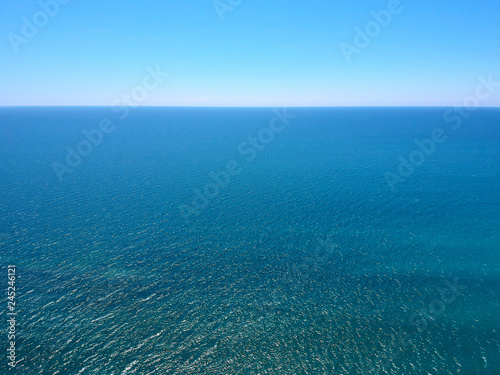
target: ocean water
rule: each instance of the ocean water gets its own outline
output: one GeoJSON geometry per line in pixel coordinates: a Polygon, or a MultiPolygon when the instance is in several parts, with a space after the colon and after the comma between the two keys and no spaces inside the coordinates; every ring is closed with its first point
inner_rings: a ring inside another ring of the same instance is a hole
{"type": "MultiPolygon", "coordinates": [[[[0,108],[0,257],[2,290],[7,290],[7,265],[16,265],[16,368],[10,369],[6,355],[2,355],[2,373],[46,374],[500,374],[500,110],[484,108],[460,116],[446,108],[131,108],[129,113],[106,107],[0,108]]],[[[7,351],[7,298],[1,305],[3,353],[7,351]]]]}

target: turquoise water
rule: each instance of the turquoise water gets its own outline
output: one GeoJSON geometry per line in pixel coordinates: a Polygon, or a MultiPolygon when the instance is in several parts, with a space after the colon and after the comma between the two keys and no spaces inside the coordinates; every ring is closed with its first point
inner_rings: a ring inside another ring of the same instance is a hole
{"type": "MultiPolygon", "coordinates": [[[[500,374],[500,109],[479,109],[457,127],[442,118],[447,108],[289,108],[286,112],[265,108],[134,108],[125,120],[108,108],[4,108],[0,110],[0,240],[3,289],[7,287],[7,264],[17,266],[17,367],[9,371],[6,358],[1,365],[9,373],[34,374],[500,374]],[[412,155],[416,163],[393,185],[387,173],[398,176],[401,163],[412,155]],[[442,129],[440,140],[420,153],[416,141],[430,140],[435,129],[442,129]],[[90,149],[82,132],[98,129],[102,119],[108,133],[94,134],[90,149]],[[84,156],[73,156],[79,146],[84,156]]],[[[6,317],[6,300],[0,307],[1,315],[6,317]]]]}

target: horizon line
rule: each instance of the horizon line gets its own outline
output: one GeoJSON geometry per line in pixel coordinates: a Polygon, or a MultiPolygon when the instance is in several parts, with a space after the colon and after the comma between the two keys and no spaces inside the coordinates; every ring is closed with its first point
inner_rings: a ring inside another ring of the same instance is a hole
{"type": "MultiPolygon", "coordinates": [[[[279,104],[281,105],[140,105],[130,108],[209,108],[274,108],[278,107],[295,108],[448,108],[456,106],[456,104],[452,105],[285,105],[279,104]]],[[[0,108],[45,107],[97,107],[101,108],[120,107],[131,107],[125,105],[121,106],[105,105],[81,105],[77,104],[75,105],[71,104],[57,105],[26,105],[0,105],[0,108]]],[[[500,105],[496,106],[483,106],[461,106],[465,108],[500,108],[500,105]]]]}

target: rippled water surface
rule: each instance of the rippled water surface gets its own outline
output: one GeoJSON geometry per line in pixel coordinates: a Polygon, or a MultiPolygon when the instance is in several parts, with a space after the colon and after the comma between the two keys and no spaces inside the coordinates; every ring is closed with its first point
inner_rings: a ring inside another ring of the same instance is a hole
{"type": "MultiPolygon", "coordinates": [[[[442,119],[446,108],[314,109],[209,109],[153,108],[135,109],[123,120],[108,108],[5,108],[0,110],[0,240],[3,290],[7,288],[7,264],[17,265],[17,368],[9,372],[5,357],[1,366],[8,373],[41,374],[500,374],[500,110],[482,109],[475,112],[456,129],[442,119]],[[428,148],[423,158],[391,188],[386,171],[397,175],[400,163],[439,127],[447,139],[428,148]],[[88,138],[81,132],[98,128],[103,118],[110,118],[113,126],[78,164],[68,167],[67,154],[88,138]],[[203,191],[219,175],[218,187],[208,199],[203,191]],[[239,172],[225,179],[228,162],[239,172]],[[65,165],[70,169],[57,176],[54,165],[65,165]]],[[[6,299],[0,310],[6,322],[6,299]]]]}

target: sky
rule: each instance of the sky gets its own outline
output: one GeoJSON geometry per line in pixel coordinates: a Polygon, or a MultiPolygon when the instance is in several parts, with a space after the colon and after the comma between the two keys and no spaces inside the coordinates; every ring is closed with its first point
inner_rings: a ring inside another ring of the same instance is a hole
{"type": "MultiPolygon", "coordinates": [[[[480,76],[500,82],[500,3],[496,1],[431,0],[310,0],[306,1],[284,0],[104,0],[3,0],[0,6],[0,105],[94,105],[107,106],[128,100],[134,105],[157,106],[443,106],[459,104],[475,92],[480,76]]],[[[480,101],[480,106],[500,106],[500,92],[480,101]]]]}

